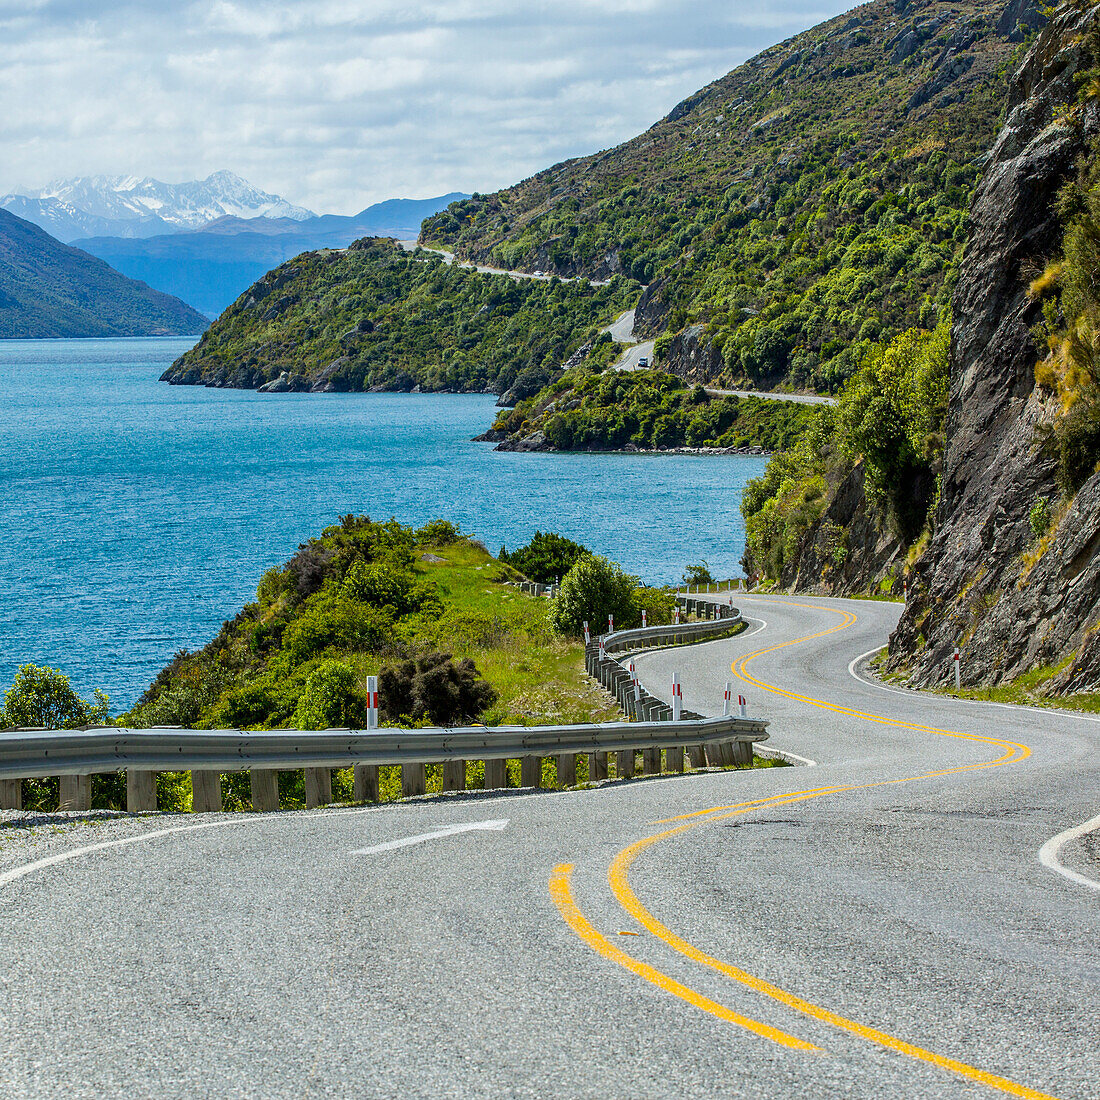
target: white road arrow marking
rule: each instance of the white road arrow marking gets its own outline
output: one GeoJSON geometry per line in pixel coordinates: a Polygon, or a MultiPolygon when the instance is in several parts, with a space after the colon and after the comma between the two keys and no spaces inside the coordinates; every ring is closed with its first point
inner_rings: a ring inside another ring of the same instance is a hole
{"type": "Polygon", "coordinates": [[[473,831],[503,831],[509,823],[509,819],[500,819],[460,824],[446,827],[436,831],[404,838],[353,851],[349,854],[360,855],[367,855],[416,845],[427,841],[473,831]]]}

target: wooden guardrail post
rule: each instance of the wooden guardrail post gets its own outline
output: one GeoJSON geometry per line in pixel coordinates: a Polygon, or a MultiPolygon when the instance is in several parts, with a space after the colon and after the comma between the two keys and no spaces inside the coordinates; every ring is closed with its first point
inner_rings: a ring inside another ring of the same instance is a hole
{"type": "Polygon", "coordinates": [[[688,752],[691,767],[695,769],[702,769],[708,767],[708,754],[706,748],[701,745],[689,747],[688,752]]]}
{"type": "Polygon", "coordinates": [[[259,812],[270,812],[279,810],[278,770],[269,769],[251,769],[250,776],[251,801],[253,810],[259,812]]]}
{"type": "Polygon", "coordinates": [[[743,741],[735,741],[730,743],[733,756],[733,763],[738,766],[751,766],[753,761],[753,750],[751,742],[743,741]]]}
{"type": "Polygon", "coordinates": [[[484,790],[501,789],[507,787],[507,761],[503,759],[484,760],[484,790]]]}
{"type": "Polygon", "coordinates": [[[571,787],[576,785],[576,754],[568,753],[557,756],[556,761],[558,783],[560,786],[571,787]]]}
{"type": "Polygon", "coordinates": [[[1,779],[0,784],[0,809],[13,810],[22,810],[22,779],[1,779]]]}
{"type": "Polygon", "coordinates": [[[91,809],[91,775],[61,775],[59,779],[59,810],[68,811],[86,811],[91,809]]]}
{"type": "Polygon", "coordinates": [[[356,765],[354,769],[354,797],[356,801],[367,802],[379,802],[379,773],[377,765],[356,765]]]}
{"type": "Polygon", "coordinates": [[[635,752],[632,748],[618,751],[616,763],[618,778],[630,779],[634,777],[636,764],[635,752]]]}
{"type": "Polygon", "coordinates": [[[426,794],[426,768],[424,763],[418,764],[405,764],[401,765],[402,783],[403,797],[413,797],[426,794]]]}
{"type": "Polygon", "coordinates": [[[219,772],[207,770],[193,770],[191,774],[193,795],[192,800],[192,812],[220,812],[223,808],[222,797],[221,776],[219,772]]]}
{"type": "Polygon", "coordinates": [[[157,811],[157,801],[156,772],[147,770],[132,768],[127,768],[126,773],[127,811],[131,813],[157,811]]]}
{"type": "Polygon", "coordinates": [[[304,772],[306,807],[311,809],[330,804],[332,800],[331,769],[327,768],[305,768],[304,772]]]}
{"type": "Polygon", "coordinates": [[[541,771],[542,759],[537,756],[528,755],[521,758],[521,787],[541,788],[541,771]]]}
{"type": "Polygon", "coordinates": [[[608,774],[608,752],[596,752],[589,755],[589,775],[590,781],[595,782],[607,780],[608,774]]]}
{"type": "Polygon", "coordinates": [[[450,759],[443,762],[442,777],[442,791],[466,791],[466,761],[462,759],[450,759]]]}

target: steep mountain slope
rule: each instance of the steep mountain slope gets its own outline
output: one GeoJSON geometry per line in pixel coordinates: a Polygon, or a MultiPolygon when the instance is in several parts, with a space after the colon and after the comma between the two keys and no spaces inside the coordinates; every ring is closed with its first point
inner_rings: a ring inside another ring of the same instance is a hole
{"type": "Polygon", "coordinates": [[[129,237],[142,237],[198,227],[225,215],[246,218],[265,217],[304,220],[314,216],[311,211],[295,206],[279,196],[265,193],[230,171],[214,172],[204,180],[171,185],[152,178],[95,176],[55,181],[45,188],[26,194],[11,194],[0,198],[0,206],[36,224],[63,241],[108,234],[129,237]]]}
{"type": "Polygon", "coordinates": [[[345,250],[305,253],[275,269],[243,294],[162,377],[171,383],[297,391],[425,390],[502,392],[521,379],[536,390],[579,347],[638,294],[637,284],[621,278],[598,288],[585,281],[521,280],[469,271],[424,251],[406,252],[391,240],[363,239],[345,250]]]}
{"type": "Polygon", "coordinates": [[[965,213],[982,157],[995,135],[1005,72],[1027,31],[1043,21],[1034,0],[875,0],[771,49],[683,101],[650,130],[617,148],[555,166],[511,188],[454,205],[425,224],[421,240],[451,248],[461,256],[508,266],[600,275],[623,271],[650,285],[638,307],[639,330],[667,334],[657,350],[672,369],[688,378],[835,388],[852,370],[871,343],[920,321],[930,326],[946,304],[966,232],[965,213]]]}
{"type": "Polygon", "coordinates": [[[98,337],[197,334],[204,329],[207,320],[184,303],[123,276],[96,257],[58,242],[42,229],[0,209],[0,338],[98,337]]]}
{"type": "Polygon", "coordinates": [[[1013,81],[1006,124],[996,141],[973,207],[974,232],[954,299],[951,388],[942,487],[934,537],[911,577],[909,603],[891,643],[891,663],[922,685],[947,679],[952,648],[960,643],[964,683],[995,682],[1028,673],[1050,691],[1097,689],[1100,681],[1100,369],[1097,337],[1100,223],[1100,7],[1062,6],[1013,81]]]}
{"type": "Polygon", "coordinates": [[[299,220],[265,217],[245,219],[231,216],[222,217],[199,230],[144,238],[108,236],[75,241],[77,246],[97,256],[130,277],[182,298],[208,317],[216,317],[246,289],[274,267],[300,253],[321,248],[343,248],[364,236],[385,236],[414,240],[423,219],[466,195],[454,193],[430,200],[386,200],[351,216],[326,215],[299,220]]]}

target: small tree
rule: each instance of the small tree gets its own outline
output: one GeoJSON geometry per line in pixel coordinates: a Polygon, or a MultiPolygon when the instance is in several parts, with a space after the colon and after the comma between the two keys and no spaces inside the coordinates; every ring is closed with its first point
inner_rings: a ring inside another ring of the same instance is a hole
{"type": "Polygon", "coordinates": [[[94,693],[95,703],[82,699],[72,687],[68,676],[52,668],[26,664],[21,667],[15,677],[11,688],[6,691],[1,723],[5,726],[23,726],[53,729],[72,728],[106,722],[109,714],[109,700],[107,695],[97,688],[94,693]]]}
{"type": "Polygon", "coordinates": [[[682,576],[682,583],[690,587],[713,583],[715,579],[710,572],[708,563],[704,560],[699,563],[687,566],[682,576]]]}
{"type": "Polygon", "coordinates": [[[502,546],[499,558],[512,566],[533,582],[546,584],[557,581],[566,574],[579,558],[589,553],[586,547],[556,533],[536,531],[528,544],[510,553],[502,546]]]}
{"type": "Polygon", "coordinates": [[[339,661],[330,660],[322,663],[310,673],[293,718],[294,728],[305,729],[364,728],[368,701],[364,693],[360,691],[354,674],[349,666],[339,661]]]}
{"type": "Polygon", "coordinates": [[[588,621],[595,635],[605,630],[609,614],[613,616],[616,627],[624,628],[639,625],[640,615],[634,592],[639,583],[638,579],[627,574],[615,563],[596,555],[587,555],[577,561],[562,580],[559,595],[553,602],[550,615],[551,626],[560,633],[575,636],[581,633],[584,621],[588,621]]]}

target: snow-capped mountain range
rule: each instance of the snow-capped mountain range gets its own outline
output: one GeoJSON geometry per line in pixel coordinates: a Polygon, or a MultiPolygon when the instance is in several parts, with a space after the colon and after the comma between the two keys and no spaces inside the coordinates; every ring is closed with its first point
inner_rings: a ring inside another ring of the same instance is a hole
{"type": "Polygon", "coordinates": [[[212,173],[207,179],[172,185],[152,178],[94,176],[55,181],[44,188],[22,194],[13,193],[0,197],[0,207],[38,225],[63,242],[94,236],[142,238],[195,229],[222,217],[288,219],[301,222],[315,216],[311,210],[293,205],[281,197],[261,191],[229,170],[212,173]]]}

